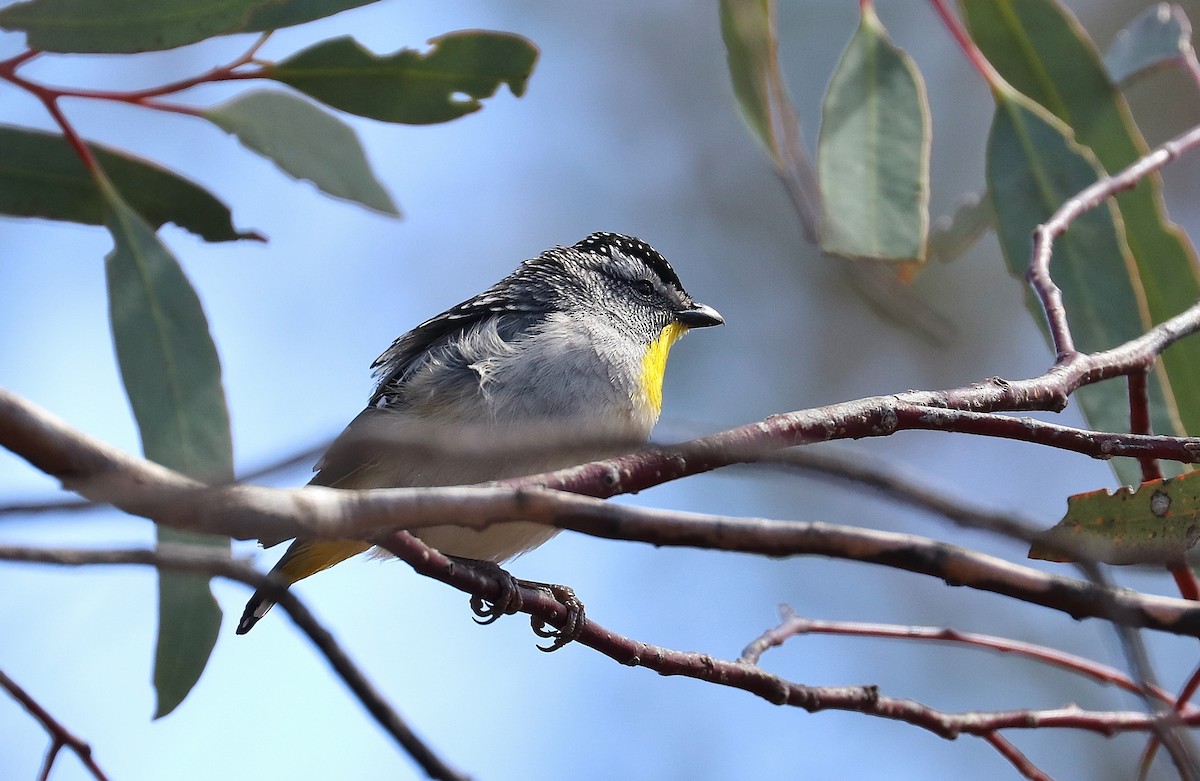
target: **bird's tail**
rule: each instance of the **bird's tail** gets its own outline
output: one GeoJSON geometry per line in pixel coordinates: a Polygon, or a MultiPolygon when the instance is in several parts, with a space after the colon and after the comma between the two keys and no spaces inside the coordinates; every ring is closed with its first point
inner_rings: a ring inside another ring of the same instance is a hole
{"type": "MultiPolygon", "coordinates": [[[[344,560],[369,549],[372,544],[354,540],[327,540],[315,541],[295,540],[282,558],[271,571],[272,575],[291,585],[301,579],[328,568],[344,560]]],[[[247,604],[236,630],[239,635],[247,633],[269,610],[276,603],[260,590],[255,592],[247,604]]]]}

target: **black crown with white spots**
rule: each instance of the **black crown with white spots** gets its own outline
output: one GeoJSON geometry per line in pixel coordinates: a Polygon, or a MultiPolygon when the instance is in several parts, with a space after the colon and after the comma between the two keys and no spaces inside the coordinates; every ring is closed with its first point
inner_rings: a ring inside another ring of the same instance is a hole
{"type": "Polygon", "coordinates": [[[678,276],[667,260],[647,243],[637,238],[610,232],[595,232],[575,244],[574,248],[583,251],[597,253],[610,256],[613,249],[627,256],[635,258],[643,262],[665,282],[682,289],[682,284],[678,276]]]}

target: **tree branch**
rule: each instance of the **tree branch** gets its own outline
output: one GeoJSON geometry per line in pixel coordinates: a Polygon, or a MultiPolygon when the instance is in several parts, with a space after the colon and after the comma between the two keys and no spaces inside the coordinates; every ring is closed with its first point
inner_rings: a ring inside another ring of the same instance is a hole
{"type": "Polygon", "coordinates": [[[431,778],[448,781],[466,781],[467,777],[447,764],[417,736],[367,679],[333,637],[299,599],[283,584],[261,573],[243,561],[186,546],[160,546],[154,549],[83,550],[39,548],[0,545],[0,560],[71,566],[140,564],[173,571],[193,572],[222,577],[270,592],[271,596],[305,634],[351,691],[380,725],[421,767],[431,778]]]}
{"type": "Polygon", "coordinates": [[[97,781],[108,781],[108,778],[95,761],[91,746],[85,741],[75,735],[56,719],[31,695],[0,669],[0,688],[4,689],[38,721],[51,737],[51,744],[48,749],[39,778],[47,779],[59,752],[64,746],[71,749],[97,781]]]}
{"type": "MultiPolygon", "coordinates": [[[[1110,684],[1140,696],[1143,692],[1142,687],[1127,675],[1112,667],[1049,647],[996,636],[944,628],[812,619],[798,615],[790,607],[781,606],[781,621],[747,646],[740,659],[746,663],[757,664],[766,650],[783,645],[787,640],[801,635],[818,634],[915,640],[981,648],[1004,654],[1010,654],[1086,677],[1100,683],[1110,684]]],[[[1163,703],[1174,706],[1177,698],[1161,687],[1153,687],[1149,693],[1163,703]]],[[[1185,705],[1181,713],[1200,713],[1200,709],[1185,705]]]]}
{"type": "MultiPolygon", "coordinates": [[[[542,523],[600,537],[779,556],[822,555],[895,567],[1060,610],[1078,618],[1093,617],[1174,633],[1200,637],[1200,606],[1181,600],[1101,588],[1087,582],[1050,574],[929,538],[827,524],[734,518],[615,505],[584,496],[542,489],[493,486],[354,490],[314,487],[291,489],[239,486],[209,488],[154,464],[126,454],[74,430],[28,402],[0,390],[0,442],[92,500],[110,502],[127,511],[177,528],[273,541],[299,536],[321,538],[370,538],[384,528],[412,528],[449,523],[477,527],[514,520],[542,523]]],[[[577,468],[597,469],[645,456],[637,455],[577,468]]]]}

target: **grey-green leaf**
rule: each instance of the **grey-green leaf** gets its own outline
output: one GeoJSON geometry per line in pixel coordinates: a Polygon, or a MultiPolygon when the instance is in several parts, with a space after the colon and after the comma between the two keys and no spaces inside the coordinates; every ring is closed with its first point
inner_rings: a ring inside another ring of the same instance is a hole
{"type": "MultiPolygon", "coordinates": [[[[107,222],[115,247],[106,259],[110,320],[121,376],[139,428],[144,454],[151,460],[203,480],[225,482],[233,477],[231,434],[219,360],[199,298],[174,257],[157,238],[153,229],[124,201],[109,182],[98,175],[98,185],[108,205],[107,222]]],[[[159,630],[154,676],[158,697],[156,717],[173,711],[194,685],[213,649],[222,615],[203,576],[162,574],[159,580],[159,630]]],[[[229,551],[229,539],[159,528],[159,544],[191,544],[229,551]]]]}
{"type": "Polygon", "coordinates": [[[88,53],[127,53],[170,49],[220,35],[244,32],[260,32],[304,23],[366,4],[374,0],[27,0],[0,10],[0,29],[26,32],[29,47],[46,51],[88,53]]]}
{"type": "Polygon", "coordinates": [[[924,261],[928,228],[930,129],[929,110],[923,83],[912,59],[892,44],[870,5],[864,5],[861,22],[833,75],[824,103],[817,157],[823,211],[821,245],[824,252],[850,257],[897,261],[924,261]]]}
{"type": "MultiPolygon", "coordinates": [[[[108,208],[99,187],[62,135],[0,125],[0,213],[24,217],[36,217],[98,225],[105,223],[108,208]]],[[[114,185],[124,194],[130,207],[156,228],[170,221],[209,241],[227,241],[239,239],[263,239],[255,232],[239,232],[232,225],[230,209],[199,185],[150,162],[110,148],[89,144],[90,148],[114,185]]]]}
{"type": "Polygon", "coordinates": [[[483,31],[461,31],[430,40],[433,49],[424,54],[407,48],[386,56],[375,55],[347,36],[324,41],[276,64],[268,75],[330,106],[347,112],[383,121],[411,124],[428,124],[448,121],[483,108],[481,100],[492,96],[504,82],[517,97],[522,96],[538,55],[535,45],[514,34],[483,31]]]}
{"type": "MultiPolygon", "coordinates": [[[[1022,277],[1029,265],[1032,232],[1068,200],[1103,175],[1093,157],[1075,143],[1068,128],[1042,108],[1010,88],[996,93],[997,105],[986,152],[987,179],[1001,247],[1011,273],[1022,277]]],[[[1137,337],[1145,330],[1144,303],[1126,271],[1133,261],[1111,201],[1081,215],[1054,245],[1052,272],[1061,289],[1079,349],[1089,352],[1109,348],[1137,337]]],[[[1124,386],[1110,382],[1084,388],[1077,394],[1089,422],[1100,430],[1120,430],[1129,418],[1124,386]]],[[[1114,464],[1123,480],[1135,477],[1126,463],[1114,464]]],[[[1039,322],[1045,322],[1039,306],[1031,297],[1028,304],[1039,322]]]]}
{"type": "Polygon", "coordinates": [[[744,117],[759,140],[779,166],[780,157],[772,121],[770,76],[776,44],[773,28],[773,10],[770,0],[720,0],[720,17],[722,33],[734,93],[744,117]]]}
{"type": "Polygon", "coordinates": [[[1117,34],[1104,58],[1104,64],[1112,81],[1119,84],[1125,82],[1156,68],[1176,64],[1191,51],[1191,24],[1183,10],[1177,5],[1162,2],[1147,8],[1117,34]]]}
{"type": "Polygon", "coordinates": [[[396,205],[372,172],[357,134],[346,123],[304,100],[280,91],[260,90],[246,93],[204,112],[205,117],[236,137],[247,147],[270,159],[291,176],[313,182],[322,191],[334,197],[353,201],[385,214],[400,215],[396,205]]]}
{"type": "Polygon", "coordinates": [[[932,225],[928,245],[930,258],[935,260],[950,261],[959,257],[969,248],[988,230],[994,226],[995,218],[987,192],[982,195],[974,193],[969,194],[960,201],[953,215],[945,215],[935,220],[932,225]]]}

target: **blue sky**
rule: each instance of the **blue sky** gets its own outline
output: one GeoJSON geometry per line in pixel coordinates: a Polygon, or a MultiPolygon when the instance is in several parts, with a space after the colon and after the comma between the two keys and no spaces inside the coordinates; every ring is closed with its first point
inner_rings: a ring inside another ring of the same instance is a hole
{"type": "MultiPolygon", "coordinates": [[[[86,137],[141,153],[201,182],[232,205],[236,225],[268,234],[268,244],[207,245],[170,226],[161,233],[200,291],[222,357],[240,471],[333,437],[370,394],[369,362],[398,334],[493,282],[526,257],[601,229],[637,234],[668,256],[695,297],[721,310],[729,324],[690,336],[676,347],[668,370],[660,438],[679,439],[818,404],[914,388],[954,387],[988,377],[1037,375],[1051,360],[990,237],[959,261],[929,269],[915,289],[957,329],[948,345],[934,346],[881,320],[855,295],[837,268],[804,243],[786,198],[734,108],[714,7],[690,2],[380,3],[274,36],[261,55],[278,59],[316,40],[347,33],[383,53],[459,28],[491,28],[524,33],[543,51],[524,99],[502,92],[480,112],[445,126],[409,128],[353,119],[376,170],[406,215],[399,222],[320,196],[197,119],[75,101],[65,107],[86,137]]],[[[778,709],[741,692],[622,667],[580,646],[545,655],[520,617],[476,627],[463,594],[420,578],[395,561],[355,560],[305,582],[299,592],[400,711],[451,762],[480,778],[844,778],[849,766],[861,778],[1013,777],[1008,765],[978,740],[945,741],[911,727],[855,715],[778,709]]],[[[420,777],[284,616],[274,613],[245,638],[232,633],[248,592],[237,584],[215,584],[226,622],[203,680],[176,713],[152,723],[153,572],[135,568],[77,571],[3,564],[0,574],[0,666],[94,746],[97,759],[114,779],[420,777]]],[[[774,621],[780,602],[813,617],[951,626],[1049,643],[1120,665],[1113,635],[1100,626],[881,568],[816,559],[769,560],[605,541],[567,534],[513,564],[517,576],[573,585],[596,621],[639,640],[731,658],[774,621]]],[[[0,218],[0,381],[99,438],[136,452],[137,438],[114,367],[106,322],[102,260],[111,243],[102,229],[0,218]]],[[[982,652],[871,640],[809,637],[767,654],[765,666],[806,684],[880,684],[884,692],[955,710],[1080,704],[1102,710],[1137,706],[1112,691],[982,652]]],[[[1105,464],[1032,446],[926,433],[843,445],[978,502],[1054,522],[1068,494],[1113,484],[1105,464]]],[[[788,476],[732,470],[655,488],[623,501],[662,508],[843,523],[930,535],[1022,560],[1020,546],[949,527],[856,489],[788,476]]],[[[960,194],[980,187],[991,100],[925,5],[883,4],[883,21],[925,70],[934,116],[934,213],[950,212],[960,194]]],[[[857,20],[852,2],[809,2],[781,8],[786,72],[811,145],[824,86],[857,20]]],[[[198,72],[240,54],[249,39],[236,37],[139,57],[46,57],[27,72],[49,82],[136,87],[198,72]]],[[[153,533],[146,521],[101,513],[0,521],[0,539],[51,545],[109,546],[146,543],[153,533]]],[[[1014,737],[1050,773],[1081,778],[1132,767],[1140,742],[1051,733],[1014,737]]],[[[45,746],[44,733],[19,707],[0,696],[0,778],[33,779],[45,746]]],[[[0,452],[0,500],[50,495],[55,485],[8,454],[0,452]]],[[[1190,671],[1195,642],[1158,638],[1152,648],[1169,685],[1190,671]]],[[[1171,211],[1194,233],[1195,175],[1168,173],[1171,211]]],[[[50,128],[31,98],[3,89],[3,122],[50,128]]],[[[224,85],[194,91],[196,103],[214,102],[244,87],[224,85]]],[[[62,757],[55,781],[86,778],[75,760],[62,757]]],[[[275,475],[275,485],[303,485],[307,468],[275,475]]],[[[242,543],[235,548],[269,566],[276,554],[242,543]]],[[[1164,578],[1133,576],[1132,584],[1171,593],[1164,578]]],[[[20,51],[21,36],[1,34],[0,57],[20,51]]]]}

